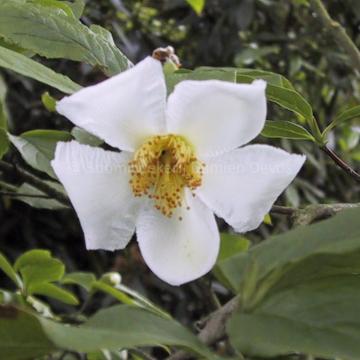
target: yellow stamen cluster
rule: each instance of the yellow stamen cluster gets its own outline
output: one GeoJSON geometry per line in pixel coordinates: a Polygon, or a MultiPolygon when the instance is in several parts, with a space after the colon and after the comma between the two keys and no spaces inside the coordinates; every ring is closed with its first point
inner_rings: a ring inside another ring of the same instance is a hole
{"type": "Polygon", "coordinates": [[[135,196],[139,197],[145,195],[154,200],[154,206],[166,216],[171,217],[175,208],[182,206],[184,188],[187,187],[191,190],[194,190],[201,185],[203,173],[204,164],[195,157],[193,148],[183,137],[178,135],[169,134],[151,137],[135,152],[133,160],[129,163],[131,175],[130,185],[135,196]]]}

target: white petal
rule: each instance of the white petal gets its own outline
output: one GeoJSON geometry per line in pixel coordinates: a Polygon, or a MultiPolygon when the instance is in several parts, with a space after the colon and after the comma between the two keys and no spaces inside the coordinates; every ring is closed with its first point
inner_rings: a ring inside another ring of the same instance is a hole
{"type": "Polygon", "coordinates": [[[216,260],[219,249],[219,234],[214,216],[210,210],[197,198],[193,198],[191,194],[187,192],[186,199],[190,209],[178,209],[171,219],[168,218],[152,207],[146,208],[140,213],[136,227],[137,236],[141,252],[145,261],[152,271],[161,279],[172,285],[180,285],[198,278],[208,272],[213,266],[216,260]],[[179,219],[180,215],[182,218],[181,222],[179,219]]]}
{"type": "Polygon", "coordinates": [[[237,232],[244,232],[252,230],[259,226],[277,198],[291,182],[299,171],[305,160],[305,156],[290,154],[280,149],[266,145],[250,145],[208,160],[202,186],[198,188],[197,194],[218,216],[224,218],[237,232]]]}
{"type": "Polygon", "coordinates": [[[137,204],[128,183],[129,179],[127,168],[129,153],[119,153],[107,151],[72,141],[68,143],[58,143],[52,165],[56,174],[64,186],[76,211],[85,235],[87,249],[102,249],[111,250],[124,248],[130,240],[135,228],[135,219],[137,204]]]}
{"type": "Polygon", "coordinates": [[[128,70],[96,85],[85,88],[71,96],[63,98],[57,105],[57,111],[69,119],[78,126],[101,138],[112,146],[123,150],[132,151],[141,145],[146,137],[163,132],[165,128],[166,87],[160,62],[148,56],[147,58],[128,70]]]}
{"type": "Polygon", "coordinates": [[[247,143],[258,135],[263,128],[266,116],[266,99],[265,94],[266,82],[258,79],[251,84],[237,84],[215,80],[207,81],[184,81],[178,84],[168,100],[167,115],[167,127],[169,132],[183,135],[194,145],[199,157],[212,157],[228,151],[247,143]]]}

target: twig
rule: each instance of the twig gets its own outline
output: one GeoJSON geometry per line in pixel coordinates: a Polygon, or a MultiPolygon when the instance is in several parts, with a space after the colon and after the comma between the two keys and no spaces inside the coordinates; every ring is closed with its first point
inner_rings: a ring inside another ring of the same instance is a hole
{"type": "Polygon", "coordinates": [[[319,17],[326,29],[332,33],[337,44],[348,54],[353,64],[358,71],[360,71],[360,52],[359,50],[339,22],[333,20],[326,9],[321,0],[310,0],[312,6],[315,12],[319,17]]]}
{"type": "Polygon", "coordinates": [[[52,198],[55,199],[62,204],[68,206],[69,202],[68,198],[62,193],[58,191],[27,171],[27,170],[23,169],[18,166],[14,166],[7,163],[3,161],[0,161],[0,171],[8,173],[14,173],[22,179],[25,182],[33,186],[47,195],[52,198]]]}
{"type": "Polygon", "coordinates": [[[310,224],[316,220],[320,220],[325,219],[332,216],[341,211],[350,208],[355,208],[360,207],[360,203],[335,203],[333,204],[315,204],[306,206],[302,208],[293,208],[274,205],[271,210],[272,213],[286,215],[290,216],[292,220],[294,226],[305,225],[310,224]]]}
{"type": "Polygon", "coordinates": [[[290,216],[294,214],[297,210],[298,209],[283,206],[273,205],[270,211],[272,213],[284,215],[288,215],[290,216]]]}
{"type": "Polygon", "coordinates": [[[213,291],[211,287],[211,282],[207,280],[209,279],[199,278],[195,283],[197,284],[202,295],[203,301],[206,302],[208,308],[210,312],[218,309],[222,306],[221,305],[216,295],[213,291]]]}
{"type": "Polygon", "coordinates": [[[297,209],[295,213],[292,216],[294,226],[304,225],[308,225],[316,220],[320,220],[325,219],[332,216],[341,211],[351,208],[356,208],[360,207],[360,203],[338,203],[336,204],[321,204],[309,205],[302,209],[297,209]]]}
{"type": "Polygon", "coordinates": [[[336,42],[349,56],[354,68],[360,73],[360,52],[352,40],[347,34],[345,30],[339,22],[333,20],[326,9],[321,0],[310,0],[311,5],[313,9],[317,15],[320,19],[326,29],[332,33],[336,42]]]}
{"type": "MultiPolygon", "coordinates": [[[[204,327],[198,335],[199,340],[205,344],[209,346],[226,337],[226,323],[229,318],[240,305],[238,296],[236,296],[222,307],[216,311],[209,315],[208,319],[204,327]]],[[[192,357],[190,354],[184,351],[178,351],[172,355],[167,358],[167,360],[184,360],[192,357]]]]}
{"type": "Polygon", "coordinates": [[[358,182],[360,182],[360,174],[358,173],[349,165],[343,160],[332,150],[326,146],[322,146],[324,147],[321,147],[321,150],[329,156],[339,167],[358,182]]]}

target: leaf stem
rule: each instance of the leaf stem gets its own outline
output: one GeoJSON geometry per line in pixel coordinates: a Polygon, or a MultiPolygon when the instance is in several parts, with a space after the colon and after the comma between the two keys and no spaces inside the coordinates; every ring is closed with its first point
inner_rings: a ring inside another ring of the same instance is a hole
{"type": "MultiPolygon", "coordinates": [[[[209,346],[226,337],[226,325],[227,321],[234,312],[241,306],[239,296],[236,296],[233,298],[219,309],[209,315],[205,325],[198,335],[199,340],[204,344],[209,346]]],[[[181,350],[176,352],[167,358],[167,360],[183,360],[187,359],[192,356],[185,351],[181,350]]]]}
{"type": "Polygon", "coordinates": [[[328,155],[339,167],[354,179],[358,182],[360,182],[360,174],[357,172],[348,164],[343,160],[332,150],[326,146],[322,146],[321,149],[324,153],[328,155]]]}
{"type": "Polygon", "coordinates": [[[339,22],[333,20],[330,16],[327,10],[321,0],[310,0],[311,5],[313,9],[316,14],[320,19],[326,29],[333,35],[334,39],[338,45],[340,47],[348,54],[353,66],[357,71],[360,75],[360,51],[346,32],[339,22]]]}
{"type": "Polygon", "coordinates": [[[33,186],[47,195],[52,198],[55,199],[62,204],[68,206],[69,202],[68,198],[62,193],[53,188],[37,177],[33,175],[26,170],[21,168],[22,167],[12,165],[4,161],[0,161],[0,171],[7,173],[15,173],[23,181],[33,186]]]}

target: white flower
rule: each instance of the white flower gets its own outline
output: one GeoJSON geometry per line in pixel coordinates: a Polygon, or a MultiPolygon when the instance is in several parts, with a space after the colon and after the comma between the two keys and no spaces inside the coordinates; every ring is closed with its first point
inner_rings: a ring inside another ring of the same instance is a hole
{"type": "Polygon", "coordinates": [[[58,144],[52,165],[58,177],[65,187],[81,222],[88,249],[123,249],[136,231],[140,250],[147,264],[158,277],[173,285],[180,285],[204,275],[213,267],[219,251],[219,234],[213,212],[232,226],[236,231],[245,232],[258,227],[276,199],[295,177],[305,160],[305,156],[293,155],[268,145],[250,145],[239,148],[256,137],[263,128],[266,116],[265,82],[259,79],[251,84],[235,84],[216,80],[202,81],[184,81],[178,84],[166,103],[166,88],[161,63],[149,57],[131,69],[97,85],[85,88],[58,103],[57,110],[78,126],[100,137],[113,147],[121,149],[121,153],[83,145],[74,141],[58,144]]]}

